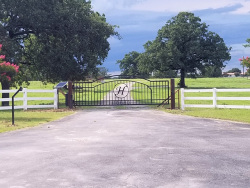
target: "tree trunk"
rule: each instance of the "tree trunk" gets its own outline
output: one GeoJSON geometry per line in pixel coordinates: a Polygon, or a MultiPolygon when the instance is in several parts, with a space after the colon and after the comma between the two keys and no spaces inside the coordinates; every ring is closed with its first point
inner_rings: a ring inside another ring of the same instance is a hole
{"type": "Polygon", "coordinates": [[[185,69],[182,68],[181,71],[181,75],[180,84],[180,88],[185,88],[186,87],[185,84],[185,69]]]}
{"type": "MultiPolygon", "coordinates": [[[[1,82],[2,88],[2,90],[9,90],[10,86],[8,81],[3,81],[1,82]]],[[[2,93],[2,98],[9,98],[9,93],[2,93]]],[[[9,101],[2,101],[2,106],[9,106],[9,101]]]]}

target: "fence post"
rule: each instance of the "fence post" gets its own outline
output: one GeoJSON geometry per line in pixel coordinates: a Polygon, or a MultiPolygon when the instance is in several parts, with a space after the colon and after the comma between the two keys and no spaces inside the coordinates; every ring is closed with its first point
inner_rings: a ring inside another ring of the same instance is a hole
{"type": "Polygon", "coordinates": [[[57,89],[54,89],[54,109],[58,109],[58,94],[57,89]]]}
{"type": "Polygon", "coordinates": [[[12,97],[12,125],[14,125],[14,109],[15,111],[14,106],[14,98],[19,92],[23,90],[23,89],[21,86],[14,94],[12,97]]]}
{"type": "Polygon", "coordinates": [[[184,88],[181,88],[181,109],[184,110],[185,110],[185,104],[184,99],[185,101],[184,94],[184,88]]]}
{"type": "Polygon", "coordinates": [[[27,102],[28,104],[27,95],[27,88],[24,88],[23,91],[23,110],[27,110],[28,109],[28,105],[27,102]]]}
{"type": "Polygon", "coordinates": [[[72,97],[73,93],[73,86],[72,81],[69,81],[68,84],[68,105],[71,110],[73,107],[73,95],[72,97]]]}
{"type": "Polygon", "coordinates": [[[217,97],[216,88],[213,88],[213,105],[215,109],[217,106],[217,97]]]}
{"type": "Polygon", "coordinates": [[[171,89],[171,109],[175,109],[175,80],[173,79],[171,79],[171,87],[170,85],[171,89]]]}

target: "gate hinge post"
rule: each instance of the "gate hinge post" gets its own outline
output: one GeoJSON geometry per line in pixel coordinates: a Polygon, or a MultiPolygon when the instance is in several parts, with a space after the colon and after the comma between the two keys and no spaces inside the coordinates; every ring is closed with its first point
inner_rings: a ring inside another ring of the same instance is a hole
{"type": "Polygon", "coordinates": [[[72,81],[68,81],[68,104],[70,109],[74,108],[73,107],[73,86],[72,81]]]}
{"type": "Polygon", "coordinates": [[[171,79],[171,86],[170,84],[171,90],[171,109],[175,109],[175,79],[171,79]]]}

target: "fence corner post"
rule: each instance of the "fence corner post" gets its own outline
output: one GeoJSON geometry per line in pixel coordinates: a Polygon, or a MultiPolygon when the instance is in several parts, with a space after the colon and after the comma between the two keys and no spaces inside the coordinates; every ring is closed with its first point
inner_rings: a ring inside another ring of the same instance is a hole
{"type": "Polygon", "coordinates": [[[171,109],[175,109],[175,79],[172,78],[171,81],[171,87],[170,85],[171,89],[171,109]]]}
{"type": "Polygon", "coordinates": [[[216,108],[217,106],[217,93],[216,88],[213,88],[213,107],[216,108]]]}
{"type": "Polygon", "coordinates": [[[28,109],[28,105],[27,92],[27,88],[24,88],[23,91],[23,110],[27,110],[28,109]]]}
{"type": "Polygon", "coordinates": [[[184,100],[185,102],[184,92],[184,88],[181,88],[181,109],[184,110],[185,110],[185,103],[184,100]]]}
{"type": "Polygon", "coordinates": [[[73,85],[72,81],[68,81],[68,105],[71,110],[73,107],[73,85]]]}
{"type": "Polygon", "coordinates": [[[58,109],[58,93],[57,89],[54,89],[54,109],[58,109]]]}

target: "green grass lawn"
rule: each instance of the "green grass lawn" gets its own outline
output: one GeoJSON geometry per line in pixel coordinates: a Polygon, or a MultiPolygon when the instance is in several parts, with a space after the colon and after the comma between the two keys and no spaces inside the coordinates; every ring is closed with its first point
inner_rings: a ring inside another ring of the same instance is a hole
{"type": "Polygon", "coordinates": [[[5,132],[11,131],[23,128],[38,126],[38,125],[52,121],[57,120],[68,115],[70,115],[74,113],[74,111],[70,110],[62,109],[60,110],[29,110],[25,111],[21,110],[15,110],[15,124],[13,127],[12,122],[12,115],[11,110],[4,111],[0,111],[0,133],[5,132]]]}
{"type": "MultiPolygon", "coordinates": [[[[250,79],[247,79],[247,77],[243,78],[244,77],[223,77],[221,78],[203,78],[191,79],[189,78],[185,79],[186,83],[187,89],[196,89],[196,88],[200,89],[219,88],[250,88],[250,79]]],[[[176,79],[176,85],[179,81],[179,79],[176,79]]]]}
{"type": "Polygon", "coordinates": [[[160,108],[163,110],[169,113],[176,114],[192,116],[197,117],[205,118],[209,118],[225,120],[235,121],[239,122],[248,123],[250,124],[250,110],[244,109],[219,109],[201,108],[186,108],[184,111],[180,110],[171,110],[163,108],[160,108]]]}
{"type": "MultiPolygon", "coordinates": [[[[211,118],[229,120],[241,122],[250,123],[250,110],[244,109],[226,109],[204,108],[185,108],[185,111],[177,110],[164,110],[168,112],[180,114],[193,116],[198,117],[211,118]]],[[[201,89],[224,88],[228,89],[233,88],[250,88],[250,79],[244,78],[205,78],[191,79],[187,78],[186,81],[187,89],[201,89]]],[[[250,93],[246,92],[224,92],[222,93],[217,93],[217,97],[238,97],[236,96],[245,97],[250,97],[250,93]]],[[[218,105],[250,105],[250,101],[218,101],[218,105]]],[[[202,97],[212,97],[212,92],[210,93],[185,93],[185,96],[202,97]]],[[[190,101],[188,100],[184,102],[187,104],[212,104],[212,101],[190,101]]],[[[178,83],[179,79],[176,79],[176,84],[178,83]]]]}

